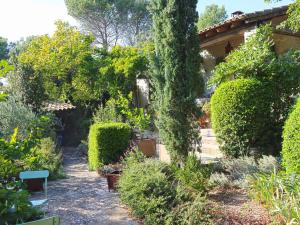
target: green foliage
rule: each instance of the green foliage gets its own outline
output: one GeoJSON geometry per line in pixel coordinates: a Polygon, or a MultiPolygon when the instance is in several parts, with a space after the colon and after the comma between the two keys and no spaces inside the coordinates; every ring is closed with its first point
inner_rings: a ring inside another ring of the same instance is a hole
{"type": "Polygon", "coordinates": [[[224,6],[219,6],[215,4],[211,4],[211,5],[206,6],[205,10],[201,15],[200,13],[199,19],[197,24],[198,28],[200,31],[205,29],[206,28],[211,26],[222,22],[226,20],[228,16],[224,6]]]}
{"type": "Polygon", "coordinates": [[[210,182],[213,186],[226,187],[235,187],[244,188],[249,186],[249,178],[255,176],[259,173],[270,174],[280,169],[280,165],[277,159],[272,156],[265,156],[265,154],[262,158],[256,159],[253,157],[243,157],[231,159],[223,159],[214,165],[213,172],[210,178],[210,182]]]}
{"type": "Polygon", "coordinates": [[[132,107],[131,104],[133,101],[132,93],[130,93],[127,98],[123,97],[120,93],[117,100],[115,100],[117,111],[125,118],[126,122],[130,124],[133,128],[137,128],[138,129],[142,132],[150,127],[151,120],[151,116],[145,112],[144,108],[140,108],[132,107]]]}
{"type": "Polygon", "coordinates": [[[287,20],[283,22],[282,27],[284,28],[288,28],[292,30],[294,32],[299,32],[300,30],[300,14],[299,10],[300,6],[300,2],[299,0],[295,0],[295,2],[289,6],[288,13],[287,11],[288,17],[288,19],[287,20]]]}
{"type": "Polygon", "coordinates": [[[32,109],[23,103],[20,96],[9,95],[4,101],[0,102],[0,133],[2,137],[6,138],[10,136],[13,132],[15,128],[18,128],[18,138],[21,139],[25,138],[31,134],[39,138],[49,136],[55,138],[55,134],[53,128],[55,124],[56,119],[54,115],[49,113],[44,115],[38,115],[33,112],[32,109]]]}
{"type": "Polygon", "coordinates": [[[85,29],[93,33],[96,38],[97,42],[106,48],[115,46],[118,42],[122,41],[129,44],[135,44],[141,40],[143,36],[148,35],[151,23],[150,15],[147,8],[149,1],[145,0],[138,1],[134,0],[116,0],[112,1],[104,0],[98,0],[94,1],[88,0],[65,0],[65,1],[69,14],[79,20],[85,29]]]}
{"type": "Polygon", "coordinates": [[[21,141],[17,140],[17,135],[18,131],[17,128],[9,141],[0,138],[0,158],[1,164],[0,175],[0,179],[8,180],[13,177],[17,177],[19,173],[24,170],[35,169],[35,165],[38,163],[37,156],[35,153],[35,148],[39,142],[34,137],[30,136],[26,138],[21,141]]]}
{"type": "MultiPolygon", "coordinates": [[[[300,29],[300,14],[299,10],[300,6],[300,2],[299,0],[295,0],[294,3],[290,4],[287,13],[288,17],[287,20],[282,23],[279,27],[282,28],[288,28],[292,30],[294,32],[298,32],[300,29]]],[[[265,2],[277,2],[282,0],[265,0],[265,2]]]]}
{"type": "Polygon", "coordinates": [[[0,180],[9,180],[14,177],[16,178],[21,171],[30,170],[40,170],[45,169],[49,170],[50,174],[50,178],[60,178],[63,176],[62,167],[62,159],[61,155],[54,142],[50,137],[46,138],[42,138],[48,133],[43,126],[48,126],[48,120],[42,118],[30,131],[26,136],[21,139],[18,136],[18,129],[16,129],[10,139],[11,140],[0,139],[0,180]]]}
{"type": "Polygon", "coordinates": [[[163,224],[164,220],[174,203],[176,196],[176,191],[173,186],[172,181],[172,177],[174,175],[168,165],[156,160],[146,160],[142,163],[132,164],[130,166],[125,168],[119,182],[119,189],[121,200],[133,209],[133,214],[138,217],[145,219],[144,224],[163,224]]]}
{"type": "Polygon", "coordinates": [[[64,174],[62,166],[62,154],[60,150],[57,147],[54,141],[49,137],[41,139],[39,144],[36,148],[35,153],[37,156],[38,165],[37,166],[39,170],[44,169],[48,170],[50,175],[50,179],[63,178],[64,174]]]}
{"type": "Polygon", "coordinates": [[[294,107],[285,123],[283,133],[283,146],[282,150],[283,166],[286,168],[287,172],[294,172],[300,174],[300,100],[298,100],[298,102],[294,107]]]}
{"type": "Polygon", "coordinates": [[[226,57],[225,62],[218,65],[212,78],[211,82],[217,86],[233,78],[254,78],[264,83],[264,91],[271,93],[269,100],[270,106],[269,110],[270,116],[270,120],[266,127],[266,129],[270,131],[271,135],[270,139],[273,143],[272,150],[272,154],[277,154],[281,148],[281,137],[283,124],[287,117],[289,109],[293,102],[291,96],[297,95],[300,91],[300,51],[290,51],[283,55],[277,56],[274,50],[274,43],[272,40],[272,30],[271,26],[267,25],[257,29],[256,33],[249,38],[240,48],[236,50],[226,57]]]}
{"type": "Polygon", "coordinates": [[[131,127],[139,129],[141,132],[150,127],[151,120],[151,116],[145,112],[144,108],[137,108],[132,106],[133,98],[131,93],[125,98],[119,91],[119,95],[117,99],[111,99],[106,103],[105,108],[101,107],[97,110],[93,116],[94,123],[111,122],[121,122],[122,120],[128,123],[131,127]]]}
{"type": "Polygon", "coordinates": [[[29,200],[28,201],[29,195],[28,191],[23,190],[19,190],[21,186],[19,182],[15,182],[5,183],[2,181],[0,181],[0,225],[18,224],[39,219],[42,217],[42,213],[38,208],[33,208],[29,200]]]}
{"type": "Polygon", "coordinates": [[[122,118],[121,117],[118,113],[117,114],[115,101],[111,100],[110,100],[106,103],[105,107],[99,107],[96,111],[93,116],[93,122],[95,123],[99,123],[116,122],[122,122],[122,118]]]}
{"type": "Polygon", "coordinates": [[[200,74],[200,57],[199,53],[200,49],[198,34],[196,24],[198,17],[196,9],[197,1],[195,0],[182,1],[162,0],[155,0],[151,2],[151,11],[153,18],[154,41],[155,45],[155,52],[152,56],[151,65],[152,68],[151,81],[154,91],[153,92],[154,108],[157,114],[157,119],[156,123],[163,141],[170,154],[173,161],[183,161],[189,151],[193,149],[193,143],[199,139],[192,122],[196,120],[193,118],[197,113],[195,99],[201,95],[203,91],[203,80],[200,74]]]}
{"type": "Polygon", "coordinates": [[[200,192],[206,192],[207,190],[208,184],[208,180],[210,176],[211,172],[209,166],[201,164],[201,163],[197,158],[195,155],[192,155],[187,157],[184,167],[176,170],[176,177],[183,185],[196,190],[200,192]]]}
{"type": "Polygon", "coordinates": [[[215,85],[219,85],[222,83],[232,79],[232,77],[237,78],[250,78],[254,77],[260,80],[267,80],[271,76],[270,72],[274,69],[274,63],[270,63],[277,57],[274,51],[272,51],[272,47],[274,44],[272,40],[272,28],[269,26],[264,26],[257,29],[255,34],[250,37],[240,48],[234,51],[226,57],[225,62],[220,64],[216,67],[212,78],[210,82],[215,85]]]}
{"type": "Polygon", "coordinates": [[[213,224],[211,220],[211,216],[208,214],[208,210],[207,210],[209,206],[206,198],[199,194],[191,201],[185,202],[179,205],[175,208],[173,210],[166,223],[168,225],[209,225],[213,224]]]}
{"type": "Polygon", "coordinates": [[[210,116],[211,114],[211,107],[210,102],[205,102],[202,107],[202,111],[207,115],[210,116]]]}
{"type": "MultiPolygon", "coordinates": [[[[209,218],[207,212],[207,200],[198,191],[182,184],[183,182],[177,180],[173,169],[167,164],[157,160],[147,159],[141,153],[134,151],[129,154],[125,159],[124,163],[123,172],[119,182],[119,191],[122,202],[126,203],[131,208],[134,215],[145,220],[144,221],[145,225],[149,224],[154,225],[180,225],[209,224],[209,218]]],[[[196,178],[197,180],[186,182],[189,186],[191,183],[195,184],[199,177],[192,176],[192,179],[196,178]]],[[[185,177],[186,173],[184,172],[178,177],[187,178],[182,180],[187,181],[188,177],[185,177]]],[[[194,174],[196,171],[191,168],[186,168],[194,174]]],[[[191,158],[192,163],[190,165],[195,163],[191,158]]]]}
{"type": "Polygon", "coordinates": [[[126,47],[116,46],[109,52],[103,51],[98,54],[98,60],[100,65],[99,72],[101,87],[103,86],[103,89],[107,90],[110,95],[114,98],[117,98],[120,92],[126,97],[131,91],[135,90],[137,77],[146,73],[148,61],[144,54],[138,48],[132,47],[126,47]]]}
{"type": "Polygon", "coordinates": [[[96,74],[97,68],[92,57],[92,50],[91,45],[93,41],[93,37],[79,33],[79,31],[65,23],[58,21],[56,24],[56,30],[52,37],[46,36],[41,36],[33,38],[29,43],[25,50],[18,56],[18,60],[26,74],[27,79],[32,79],[31,83],[26,82],[30,87],[30,91],[34,94],[34,88],[41,86],[44,90],[40,91],[48,98],[46,99],[76,102],[87,102],[94,99],[99,99],[101,93],[96,83],[97,79],[96,74]]]}
{"type": "Polygon", "coordinates": [[[0,96],[0,102],[5,101],[7,96],[7,94],[1,93],[0,96]]]}
{"type": "Polygon", "coordinates": [[[5,77],[8,73],[14,69],[14,67],[13,66],[9,64],[7,60],[0,60],[0,78],[3,77],[5,77]]]}
{"type": "Polygon", "coordinates": [[[0,62],[3,59],[7,59],[8,57],[8,46],[7,39],[6,39],[2,37],[0,37],[0,62]]]}
{"type": "Polygon", "coordinates": [[[18,128],[20,138],[24,138],[28,133],[28,131],[32,125],[33,121],[38,119],[37,118],[37,117],[32,111],[29,107],[22,103],[20,99],[16,96],[9,95],[5,101],[0,102],[0,127],[1,135],[5,137],[10,136],[13,132],[15,128],[18,128]]]}
{"type": "Polygon", "coordinates": [[[269,111],[270,105],[268,96],[265,92],[262,83],[254,79],[239,79],[227,82],[219,86],[213,95],[211,100],[212,120],[212,125],[217,137],[221,150],[228,156],[237,157],[251,154],[251,148],[255,148],[259,150],[259,154],[264,152],[268,146],[268,134],[267,125],[269,121],[269,111]]]}
{"type": "Polygon", "coordinates": [[[89,162],[89,167],[92,171],[100,167],[100,165],[103,165],[118,161],[119,159],[124,153],[128,147],[131,134],[131,130],[128,124],[121,123],[101,123],[97,124],[93,124],[90,128],[89,137],[89,148],[88,152],[89,162]]]}
{"type": "Polygon", "coordinates": [[[252,198],[264,204],[274,216],[275,214],[279,220],[280,224],[300,224],[300,176],[293,174],[277,173],[275,172],[270,175],[262,174],[253,179],[251,185],[250,194],[252,198]]]}

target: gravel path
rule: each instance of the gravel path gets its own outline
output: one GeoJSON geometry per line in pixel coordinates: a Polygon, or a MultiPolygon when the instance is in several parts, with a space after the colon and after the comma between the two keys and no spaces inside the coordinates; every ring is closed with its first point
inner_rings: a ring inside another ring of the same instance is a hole
{"type": "Polygon", "coordinates": [[[108,191],[107,186],[106,179],[98,176],[95,172],[89,172],[87,168],[86,159],[83,157],[78,155],[75,150],[70,148],[64,150],[64,168],[66,173],[67,179],[63,179],[55,181],[50,181],[48,184],[48,194],[49,204],[48,215],[58,215],[61,219],[61,224],[64,225],[138,225],[139,223],[130,218],[128,211],[120,206],[119,201],[118,193],[108,191]]]}

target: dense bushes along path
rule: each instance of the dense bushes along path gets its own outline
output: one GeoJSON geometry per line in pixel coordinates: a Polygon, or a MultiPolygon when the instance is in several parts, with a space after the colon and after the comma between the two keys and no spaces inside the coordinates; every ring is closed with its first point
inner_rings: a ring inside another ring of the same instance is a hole
{"type": "Polygon", "coordinates": [[[49,215],[58,215],[62,221],[62,225],[137,225],[139,224],[129,217],[127,210],[121,207],[119,203],[119,198],[117,192],[108,192],[106,180],[95,173],[97,172],[89,172],[87,168],[86,160],[76,149],[66,148],[64,151],[64,169],[68,178],[55,181],[49,182],[48,186],[49,210],[49,215]]]}

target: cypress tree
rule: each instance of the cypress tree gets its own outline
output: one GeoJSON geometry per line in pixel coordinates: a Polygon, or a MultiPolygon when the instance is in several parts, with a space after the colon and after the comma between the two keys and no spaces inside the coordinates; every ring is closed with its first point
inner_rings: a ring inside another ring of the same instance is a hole
{"type": "Polygon", "coordinates": [[[159,130],[162,140],[170,154],[173,162],[182,162],[192,149],[199,132],[195,132],[194,126],[196,107],[195,99],[201,95],[203,91],[203,79],[200,73],[200,53],[199,39],[196,26],[198,18],[198,14],[196,10],[197,0],[153,0],[151,4],[151,11],[153,19],[153,26],[155,49],[155,53],[152,58],[151,62],[152,68],[151,80],[154,91],[154,106],[157,113],[157,117],[156,124],[159,130]]]}

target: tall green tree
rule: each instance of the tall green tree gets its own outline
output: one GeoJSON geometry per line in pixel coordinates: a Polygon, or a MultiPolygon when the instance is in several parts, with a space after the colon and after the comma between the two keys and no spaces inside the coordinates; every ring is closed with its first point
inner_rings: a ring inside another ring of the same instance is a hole
{"type": "Polygon", "coordinates": [[[139,39],[148,34],[151,22],[150,15],[147,9],[149,0],[65,0],[65,1],[69,14],[78,20],[83,26],[85,30],[93,33],[96,38],[96,41],[105,48],[112,47],[116,45],[122,41],[131,44],[135,44],[139,39]]]}
{"type": "MultiPolygon", "coordinates": [[[[287,13],[288,17],[286,21],[284,21],[281,25],[282,28],[288,28],[292,30],[294,32],[299,32],[300,30],[300,0],[295,0],[289,7],[287,13]]],[[[277,2],[282,0],[265,0],[265,2],[277,2]]]]}
{"type": "Polygon", "coordinates": [[[224,6],[219,6],[215,4],[210,4],[212,5],[206,6],[205,10],[201,15],[200,13],[199,19],[197,25],[199,30],[202,30],[208,27],[218,23],[222,22],[227,19],[228,16],[224,6]]]}
{"type": "Polygon", "coordinates": [[[7,39],[6,39],[2,37],[0,37],[0,60],[5,59],[9,58],[8,57],[8,46],[7,39]]]}
{"type": "Polygon", "coordinates": [[[200,69],[199,41],[196,24],[198,19],[198,15],[196,10],[197,0],[153,0],[151,4],[151,10],[153,17],[153,24],[155,48],[155,52],[151,62],[153,73],[151,77],[151,81],[154,88],[154,104],[157,114],[157,119],[156,123],[163,141],[171,155],[171,159],[176,162],[181,162],[187,156],[189,151],[193,150],[193,144],[196,139],[197,134],[193,128],[193,117],[196,112],[195,105],[195,100],[203,91],[203,80],[201,74],[199,73],[200,69]]]}
{"type": "Polygon", "coordinates": [[[18,57],[19,68],[23,78],[23,81],[27,80],[28,88],[27,92],[36,104],[43,95],[47,99],[53,100],[68,101],[77,104],[85,104],[94,99],[98,99],[102,91],[98,88],[97,83],[98,78],[97,73],[98,68],[93,57],[93,49],[91,46],[94,40],[93,36],[83,34],[66,23],[59,21],[56,24],[57,28],[54,34],[50,37],[46,35],[33,38],[28,44],[25,49],[18,57]],[[38,90],[41,92],[37,97],[35,92],[38,90]]]}

